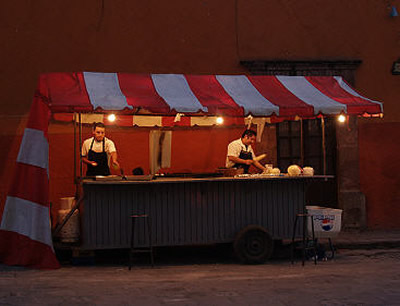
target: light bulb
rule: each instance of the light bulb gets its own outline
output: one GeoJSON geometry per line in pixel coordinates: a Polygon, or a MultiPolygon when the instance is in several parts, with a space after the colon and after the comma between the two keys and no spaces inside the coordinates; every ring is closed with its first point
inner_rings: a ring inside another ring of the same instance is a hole
{"type": "Polygon", "coordinates": [[[342,123],[346,121],[346,117],[345,116],[341,114],[340,116],[339,114],[338,121],[342,123]]]}
{"type": "Polygon", "coordinates": [[[111,114],[108,116],[108,120],[111,122],[113,122],[117,119],[116,118],[115,114],[111,114]]]}
{"type": "Polygon", "coordinates": [[[219,124],[223,124],[224,120],[222,117],[217,117],[216,119],[216,123],[219,124]]]}

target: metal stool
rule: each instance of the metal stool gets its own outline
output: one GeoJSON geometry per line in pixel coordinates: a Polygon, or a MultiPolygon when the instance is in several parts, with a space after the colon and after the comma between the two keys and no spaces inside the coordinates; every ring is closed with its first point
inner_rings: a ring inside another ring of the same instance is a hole
{"type": "Polygon", "coordinates": [[[291,247],[291,262],[293,265],[294,261],[294,243],[296,228],[299,218],[302,218],[303,222],[302,233],[302,264],[304,267],[306,249],[307,250],[313,250],[314,256],[314,260],[315,266],[317,263],[317,258],[316,241],[314,231],[314,220],[312,215],[303,213],[301,214],[297,214],[295,220],[293,228],[292,242],[291,247]],[[311,238],[312,238],[311,244],[309,240],[308,233],[306,236],[307,226],[307,218],[309,217],[311,221],[312,234],[311,238]],[[306,238],[307,235],[307,240],[306,238]]]}
{"type": "Polygon", "coordinates": [[[136,253],[148,253],[150,254],[151,264],[153,268],[154,266],[153,248],[152,241],[151,224],[150,217],[146,214],[136,214],[131,216],[132,220],[131,235],[131,245],[129,255],[129,270],[131,270],[132,264],[133,254],[136,253]],[[134,243],[135,223],[136,219],[143,219],[147,228],[147,230],[148,246],[146,247],[136,247],[135,248],[134,243]]]}

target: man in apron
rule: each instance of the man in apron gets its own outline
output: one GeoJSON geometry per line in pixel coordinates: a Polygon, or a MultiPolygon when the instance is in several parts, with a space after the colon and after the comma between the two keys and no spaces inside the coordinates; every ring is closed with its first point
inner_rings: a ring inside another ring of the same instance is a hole
{"type": "Polygon", "coordinates": [[[267,169],[257,161],[253,159],[255,158],[254,152],[251,146],[256,140],[256,132],[252,130],[245,130],[243,133],[241,138],[231,142],[228,146],[228,149],[226,161],[226,168],[244,168],[244,173],[248,173],[250,165],[253,165],[262,171],[266,171],[267,169]]]}
{"type": "Polygon", "coordinates": [[[85,140],[82,147],[82,161],[87,164],[87,169],[86,176],[105,176],[110,175],[109,162],[109,155],[111,164],[113,165],[115,169],[119,169],[119,164],[117,160],[117,154],[115,146],[113,142],[109,139],[105,137],[105,125],[100,122],[96,122],[93,127],[93,137],[85,140]]]}

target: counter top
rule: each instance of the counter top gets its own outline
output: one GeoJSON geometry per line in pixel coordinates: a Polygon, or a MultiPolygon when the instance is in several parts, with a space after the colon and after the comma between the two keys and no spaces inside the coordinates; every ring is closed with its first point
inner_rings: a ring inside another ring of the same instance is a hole
{"type": "Polygon", "coordinates": [[[267,180],[326,180],[335,178],[333,175],[325,175],[303,176],[294,176],[282,175],[276,176],[270,175],[256,174],[250,175],[243,175],[232,177],[220,177],[198,178],[187,178],[167,177],[163,177],[139,176],[135,181],[135,177],[129,177],[129,179],[124,179],[122,176],[106,178],[108,177],[103,177],[99,179],[83,179],[82,182],[84,184],[146,184],[169,183],[201,182],[210,181],[210,182],[217,181],[244,181],[267,180]]]}

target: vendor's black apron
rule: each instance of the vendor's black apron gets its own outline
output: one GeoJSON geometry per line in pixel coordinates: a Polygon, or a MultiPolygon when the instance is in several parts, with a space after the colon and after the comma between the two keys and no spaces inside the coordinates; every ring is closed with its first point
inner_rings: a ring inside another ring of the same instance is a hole
{"type": "Polygon", "coordinates": [[[106,152],[105,151],[105,139],[103,139],[102,143],[103,151],[101,152],[96,152],[92,150],[92,149],[95,139],[93,139],[88,154],[88,160],[97,163],[97,166],[93,166],[89,164],[87,166],[87,170],[86,175],[89,176],[94,176],[98,175],[105,176],[110,175],[110,170],[108,166],[108,157],[106,152]]]}
{"type": "MultiPolygon", "coordinates": [[[[247,151],[241,150],[239,157],[240,159],[247,160],[251,160],[253,159],[251,151],[247,151]]],[[[241,164],[238,163],[233,166],[239,169],[242,168],[243,168],[245,173],[247,174],[250,166],[251,165],[241,164]]]]}

